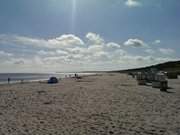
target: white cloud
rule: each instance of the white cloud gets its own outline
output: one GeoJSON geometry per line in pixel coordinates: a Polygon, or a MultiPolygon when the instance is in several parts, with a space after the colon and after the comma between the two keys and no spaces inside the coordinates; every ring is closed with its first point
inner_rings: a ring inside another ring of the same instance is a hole
{"type": "Polygon", "coordinates": [[[108,53],[103,51],[99,51],[99,52],[94,53],[94,55],[93,59],[96,61],[102,61],[100,62],[105,61],[106,61],[110,58],[109,57],[108,53]]]}
{"type": "Polygon", "coordinates": [[[24,65],[26,63],[22,60],[17,60],[13,62],[15,63],[13,64],[18,65],[24,65]]]}
{"type": "Polygon", "coordinates": [[[68,47],[79,46],[84,45],[84,42],[78,37],[74,35],[70,34],[66,35],[63,35],[54,39],[50,39],[47,41],[49,45],[50,49],[52,46],[52,48],[57,47],[55,48],[62,47],[68,47]]]}
{"type": "Polygon", "coordinates": [[[6,51],[0,51],[0,57],[9,57],[13,56],[13,54],[5,52],[6,51]]]}
{"type": "Polygon", "coordinates": [[[145,52],[149,54],[154,54],[155,52],[155,50],[151,49],[146,49],[145,52]]]}
{"type": "Polygon", "coordinates": [[[143,41],[139,39],[128,39],[125,43],[124,41],[124,46],[138,47],[147,47],[148,45],[143,41]]]}
{"type": "Polygon", "coordinates": [[[138,0],[126,0],[125,5],[129,7],[138,7],[142,5],[140,1],[138,0]]]}
{"type": "Polygon", "coordinates": [[[56,54],[63,56],[69,55],[68,54],[68,52],[61,50],[56,50],[56,54]]]}
{"type": "Polygon", "coordinates": [[[104,43],[104,39],[101,37],[99,37],[101,36],[95,33],[91,33],[91,32],[87,34],[86,37],[89,41],[91,45],[103,45],[104,43]]]}
{"type": "Polygon", "coordinates": [[[171,55],[175,53],[175,50],[174,50],[170,48],[160,48],[159,50],[162,54],[167,55],[171,55]]]}
{"type": "Polygon", "coordinates": [[[161,40],[156,40],[152,43],[155,44],[160,44],[161,42],[161,40]]]}
{"type": "Polygon", "coordinates": [[[37,52],[38,55],[43,56],[48,56],[46,55],[50,56],[48,55],[52,56],[50,55],[55,55],[55,52],[51,51],[47,51],[41,50],[37,52]]]}
{"type": "Polygon", "coordinates": [[[121,48],[121,44],[120,46],[119,44],[112,42],[106,44],[107,49],[113,51],[121,48]]]}
{"type": "Polygon", "coordinates": [[[46,40],[42,39],[32,38],[23,36],[13,35],[7,35],[3,34],[5,35],[0,35],[0,44],[9,44],[22,46],[26,46],[41,47],[48,47],[48,44],[46,40]]]}
{"type": "Polygon", "coordinates": [[[73,48],[69,48],[67,49],[70,54],[86,54],[87,53],[87,49],[80,47],[77,47],[73,48]]]}
{"type": "Polygon", "coordinates": [[[67,47],[80,46],[84,45],[84,42],[78,37],[74,35],[70,34],[68,35],[63,35],[59,37],[46,40],[47,39],[40,39],[27,37],[15,35],[0,35],[0,43],[5,44],[14,44],[23,46],[24,45],[36,47],[53,48],[63,48],[67,47]]]}
{"type": "Polygon", "coordinates": [[[62,50],[58,50],[50,51],[41,50],[37,52],[37,55],[40,56],[44,57],[51,56],[51,57],[54,56],[64,56],[68,55],[68,52],[62,50]]]}
{"type": "Polygon", "coordinates": [[[103,51],[103,46],[95,45],[94,46],[90,46],[88,49],[88,52],[92,52],[91,53],[103,51]]]}

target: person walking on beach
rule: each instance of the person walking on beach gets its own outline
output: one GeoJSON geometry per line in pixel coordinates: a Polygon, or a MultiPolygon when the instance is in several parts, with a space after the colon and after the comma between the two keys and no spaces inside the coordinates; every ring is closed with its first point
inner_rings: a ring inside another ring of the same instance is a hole
{"type": "Polygon", "coordinates": [[[8,84],[10,84],[10,78],[8,78],[8,84]]]}

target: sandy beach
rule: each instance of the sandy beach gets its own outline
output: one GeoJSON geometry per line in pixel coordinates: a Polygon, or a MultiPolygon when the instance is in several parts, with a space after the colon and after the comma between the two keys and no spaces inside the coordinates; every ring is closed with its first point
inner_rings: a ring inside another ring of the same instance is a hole
{"type": "Polygon", "coordinates": [[[168,89],[168,92],[162,92],[158,89],[153,88],[150,86],[138,86],[136,80],[131,77],[124,74],[103,74],[101,75],[84,77],[78,80],[71,78],[61,80],[58,84],[49,85],[49,84],[35,82],[22,84],[2,85],[0,87],[0,135],[97,135],[142,135],[180,135],[180,80],[169,80],[169,85],[172,89],[168,89]]]}

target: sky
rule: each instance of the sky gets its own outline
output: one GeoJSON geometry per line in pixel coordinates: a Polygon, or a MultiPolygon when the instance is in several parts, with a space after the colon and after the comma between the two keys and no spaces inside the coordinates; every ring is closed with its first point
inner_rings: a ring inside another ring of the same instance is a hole
{"type": "Polygon", "coordinates": [[[180,56],[179,52],[180,50],[180,1],[178,0],[95,0],[0,0],[0,73],[19,72],[62,72],[79,71],[102,70],[117,70],[141,67],[169,61],[179,60],[180,56]]]}

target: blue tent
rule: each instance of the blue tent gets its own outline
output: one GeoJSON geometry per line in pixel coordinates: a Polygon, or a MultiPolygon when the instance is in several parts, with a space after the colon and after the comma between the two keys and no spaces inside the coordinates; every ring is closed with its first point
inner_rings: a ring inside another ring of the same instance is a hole
{"type": "Polygon", "coordinates": [[[48,80],[48,84],[54,84],[58,83],[58,79],[56,77],[52,77],[48,80]]]}

